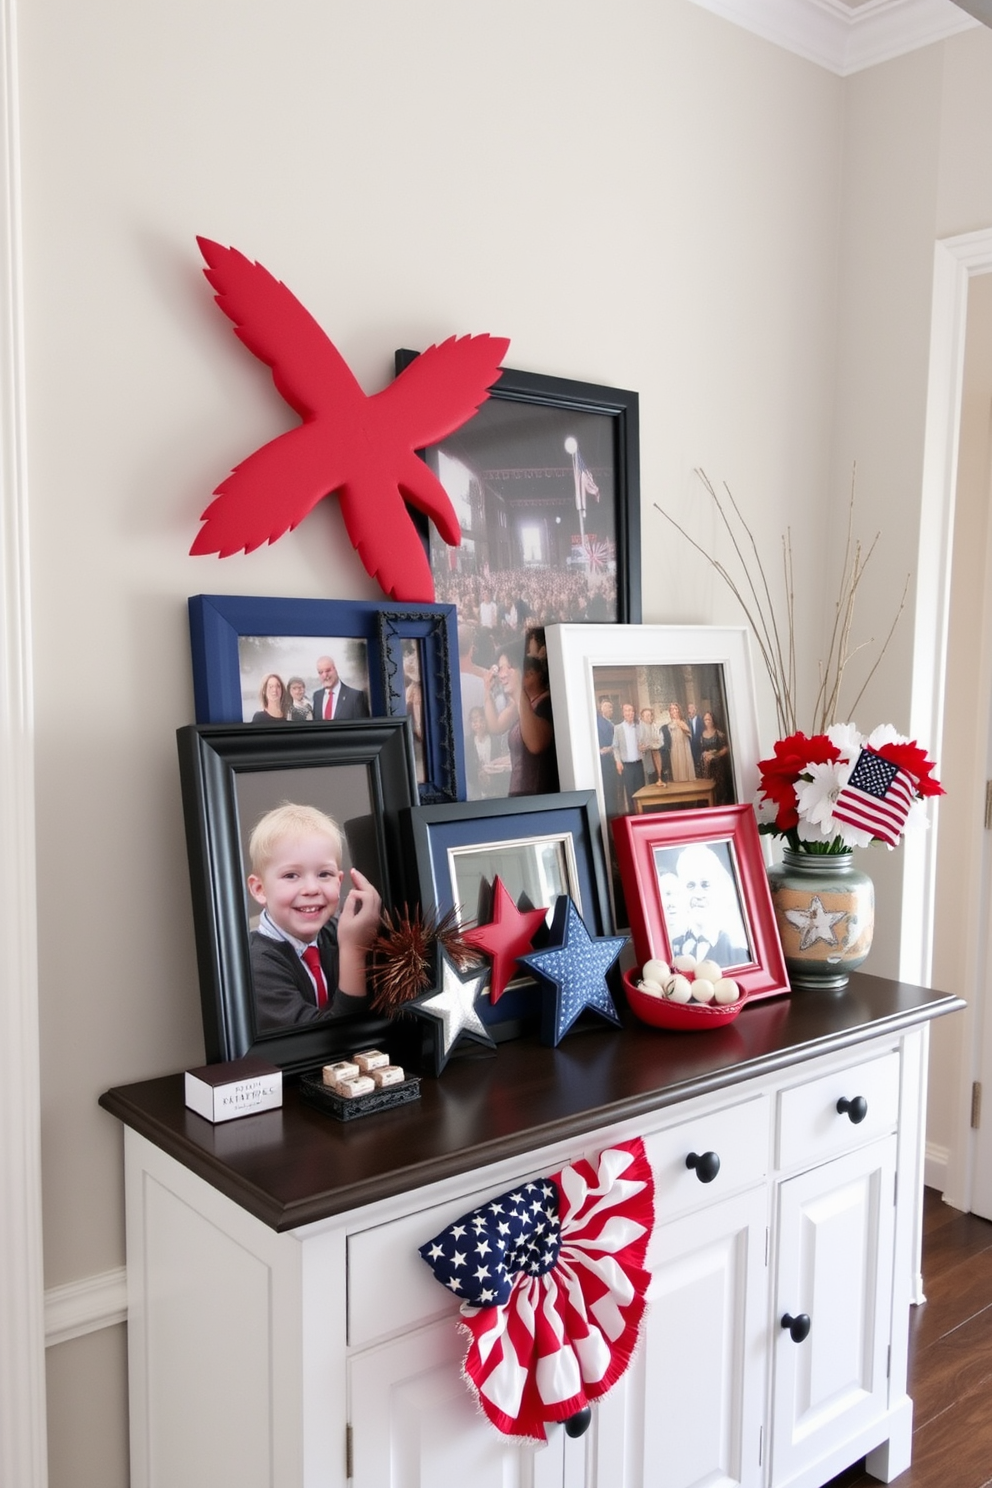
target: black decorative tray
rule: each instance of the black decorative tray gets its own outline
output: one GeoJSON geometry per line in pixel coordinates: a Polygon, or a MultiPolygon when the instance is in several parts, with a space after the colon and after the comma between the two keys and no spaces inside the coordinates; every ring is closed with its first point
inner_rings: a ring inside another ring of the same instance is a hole
{"type": "Polygon", "coordinates": [[[302,1074],[299,1081],[300,1094],[303,1101],[342,1121],[348,1121],[420,1099],[420,1078],[409,1077],[399,1084],[375,1090],[364,1095],[348,1098],[339,1096],[330,1088],[324,1085],[320,1075],[302,1074]]]}

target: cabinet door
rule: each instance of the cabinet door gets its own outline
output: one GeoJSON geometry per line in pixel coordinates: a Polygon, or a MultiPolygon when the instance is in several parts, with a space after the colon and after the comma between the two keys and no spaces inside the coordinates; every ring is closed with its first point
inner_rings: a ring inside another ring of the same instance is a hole
{"type": "Polygon", "coordinates": [[[547,1445],[521,1444],[502,1437],[485,1419],[459,1372],[468,1341],[451,1318],[352,1356],[349,1367],[354,1488],[563,1488],[565,1435],[561,1427],[550,1427],[547,1445]]]}
{"type": "Polygon", "coordinates": [[[776,1308],[771,1322],[774,1362],[772,1480],[784,1484],[820,1457],[882,1416],[887,1408],[893,1242],[896,1139],[893,1135],[780,1184],[776,1308]],[[806,1340],[796,1343],[780,1322],[784,1315],[808,1314],[810,1326],[806,1340]]]}
{"type": "Polygon", "coordinates": [[[595,1488],[755,1488],[761,1481],[761,1428],[764,1415],[765,1348],[767,1305],[766,1230],[767,1200],[764,1186],[656,1227],[647,1264],[652,1272],[648,1310],[640,1345],[628,1373],[601,1403],[595,1416],[596,1454],[595,1488]]]}

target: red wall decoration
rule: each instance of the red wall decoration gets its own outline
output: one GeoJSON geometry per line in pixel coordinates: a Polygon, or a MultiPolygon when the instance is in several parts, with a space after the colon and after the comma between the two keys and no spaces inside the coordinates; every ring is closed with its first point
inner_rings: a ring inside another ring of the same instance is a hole
{"type": "Polygon", "coordinates": [[[271,368],[276,388],[303,422],[253,452],[216,488],[190,553],[228,556],[273,542],[297,526],[324,496],[337,492],[348,534],[369,574],[397,601],[432,602],[435,592],[429,563],[405,502],[427,515],[449,545],[460,544],[460,526],[445,490],[415,451],[445,438],[467,421],[487,398],[510,342],[487,335],[454,337],[429,348],[380,393],[366,395],[331,340],[286,286],[238,251],[199,237],[206,277],[244,346],[271,368]]]}

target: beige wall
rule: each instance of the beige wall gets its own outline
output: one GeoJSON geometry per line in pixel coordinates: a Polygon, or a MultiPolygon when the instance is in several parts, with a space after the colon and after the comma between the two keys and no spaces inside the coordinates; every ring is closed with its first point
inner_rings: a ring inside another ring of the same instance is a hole
{"type": "MultiPolygon", "coordinates": [[[[704,541],[715,540],[692,467],[732,483],[773,563],[782,529],[794,527],[805,659],[810,666],[851,458],[859,457],[866,514],[885,526],[886,570],[912,569],[936,196],[963,215],[970,182],[951,184],[942,81],[990,96],[986,34],[977,32],[844,82],[680,0],[551,0],[484,8],[459,1],[169,0],[31,1],[20,17],[29,443],[34,599],[46,1281],[52,1287],[123,1263],[120,1130],[95,1104],[101,1089],[199,1062],[202,1050],[173,732],[193,716],[184,600],[196,591],[368,598],[377,592],[350,551],[333,501],[272,549],[222,562],[187,557],[202,505],[231,464],[292,421],[265,372],[236,342],[199,273],[194,233],[233,243],[283,277],[331,334],[369,390],[388,379],[393,348],[485,329],[512,337],[511,365],[640,390],[645,620],[737,623],[733,602],[665,527],[650,503],[661,500],[704,541]]],[[[125,1409],[117,1344],[98,1333],[50,1351],[52,1484],[110,1488],[124,1481],[125,1409]],[[75,1443],[88,1410],[102,1422],[105,1446],[75,1443]]],[[[908,623],[863,718],[904,723],[911,660],[908,623]]],[[[877,970],[895,969],[883,929],[877,970]]],[[[774,728],[762,683],[762,743],[774,728]]]]}
{"type": "MultiPolygon", "coordinates": [[[[935,240],[992,225],[992,31],[981,28],[854,76],[845,83],[845,147],[840,346],[834,456],[836,481],[856,457],[865,531],[884,530],[884,559],[877,589],[865,592],[866,633],[883,634],[891,617],[891,598],[896,581],[919,567],[920,505],[931,317],[931,291],[935,240]]],[[[960,991],[965,986],[967,898],[951,889],[946,876],[966,807],[961,799],[982,785],[962,773],[961,735],[945,741],[952,799],[941,809],[938,840],[939,889],[935,932],[933,985],[960,991]]],[[[928,1141],[938,1159],[954,1146],[960,1086],[965,1076],[961,1043],[964,1025],[961,1018],[938,1021],[933,1030],[928,1141]]],[[[908,727],[912,677],[913,614],[910,610],[901,623],[863,715],[908,727]]],[[[878,895],[880,932],[872,968],[895,970],[903,856],[873,849],[869,857],[878,895]]],[[[961,627],[961,603],[973,610],[980,597],[960,588],[957,571],[952,590],[951,679],[968,667],[967,626],[961,627]]],[[[981,545],[983,515],[971,504],[972,540],[981,545]]],[[[973,739],[967,748],[980,773],[973,739]]],[[[964,557],[964,573],[976,554],[964,557]]]]}

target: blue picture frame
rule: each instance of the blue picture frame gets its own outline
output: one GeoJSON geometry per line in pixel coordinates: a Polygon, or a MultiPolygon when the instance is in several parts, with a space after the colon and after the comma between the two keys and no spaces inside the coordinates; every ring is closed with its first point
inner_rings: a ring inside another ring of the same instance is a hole
{"type": "MultiPolygon", "coordinates": [[[[499,853],[505,846],[567,836],[575,880],[565,884],[592,936],[613,935],[605,852],[597,800],[594,790],[410,808],[399,813],[404,892],[409,903],[433,907],[440,916],[455,907],[457,898],[449,854],[468,848],[499,853]]],[[[494,1006],[486,999],[479,1004],[479,1014],[499,1042],[517,1036],[538,1022],[541,1008],[535,981],[509,988],[494,1006]]],[[[471,917],[475,907],[466,905],[463,910],[471,917]]],[[[507,884],[512,897],[516,898],[513,885],[507,884]]]]}
{"type": "Polygon", "coordinates": [[[461,707],[457,663],[457,623],[455,606],[199,594],[188,599],[196,723],[200,724],[243,723],[239,641],[244,636],[345,637],[365,640],[368,649],[370,714],[374,717],[400,718],[407,713],[402,664],[404,641],[414,640],[419,648],[422,691],[422,732],[423,778],[418,782],[419,800],[426,805],[462,801],[465,797],[464,742],[460,725],[461,707]]]}

